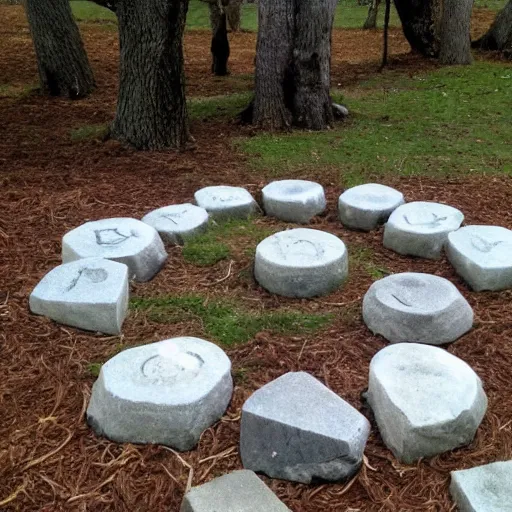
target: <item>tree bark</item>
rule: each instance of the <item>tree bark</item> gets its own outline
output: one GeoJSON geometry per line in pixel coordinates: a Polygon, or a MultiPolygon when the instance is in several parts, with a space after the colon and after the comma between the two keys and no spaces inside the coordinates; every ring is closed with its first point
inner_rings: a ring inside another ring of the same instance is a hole
{"type": "Polygon", "coordinates": [[[376,29],[377,23],[377,19],[378,11],[381,0],[371,0],[368,11],[368,14],[363,26],[363,29],[376,29]]]}
{"type": "Polygon", "coordinates": [[[88,95],[95,87],[94,79],[78,28],[71,11],[69,0],[26,0],[26,12],[35,49],[42,92],[55,96],[66,96],[72,99],[77,99],[88,95]]]}
{"type": "Polygon", "coordinates": [[[443,11],[440,32],[440,52],[439,57],[441,64],[448,65],[467,65],[472,63],[470,32],[471,18],[474,0],[443,0],[443,11]]]}
{"type": "Polygon", "coordinates": [[[115,7],[119,23],[120,51],[120,83],[116,114],[111,133],[112,137],[127,143],[138,149],[154,149],[181,148],[189,141],[188,121],[185,94],[185,85],[183,47],[183,35],[188,4],[188,0],[119,0],[115,7]]]}
{"type": "Polygon", "coordinates": [[[210,21],[212,28],[212,41],[211,45],[212,61],[212,72],[218,76],[224,76],[229,74],[228,67],[228,62],[230,53],[230,49],[227,31],[227,15],[224,7],[217,2],[213,3],[209,3],[210,21]]]}
{"type": "Polygon", "coordinates": [[[498,13],[494,22],[491,26],[487,33],[478,40],[473,43],[473,47],[479,48],[483,50],[496,51],[503,51],[509,58],[512,57],[512,0],[509,0],[506,6],[498,13]]]}
{"type": "Polygon", "coordinates": [[[241,11],[243,0],[230,0],[228,5],[225,8],[225,13],[226,11],[228,25],[231,31],[236,32],[240,30],[241,24],[241,11]]]}

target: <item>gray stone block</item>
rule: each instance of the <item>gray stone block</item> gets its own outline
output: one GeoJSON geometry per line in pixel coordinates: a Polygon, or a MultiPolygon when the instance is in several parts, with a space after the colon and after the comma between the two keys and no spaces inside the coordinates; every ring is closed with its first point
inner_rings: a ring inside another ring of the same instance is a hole
{"type": "Polygon", "coordinates": [[[130,218],[110,218],[86,223],[67,233],[62,240],[62,259],[64,263],[91,257],[100,257],[123,263],[128,266],[130,278],[134,277],[138,281],[149,281],[160,270],[167,258],[167,253],[158,232],[152,227],[138,220],[130,218]]]}
{"type": "Polygon", "coordinates": [[[179,512],[290,512],[289,508],[285,506],[254,472],[246,470],[240,470],[222,476],[200,486],[192,488],[185,496],[179,512]]]}
{"type": "Polygon", "coordinates": [[[271,477],[305,483],[317,480],[330,481],[340,481],[347,480],[356,473],[361,464],[364,450],[370,430],[370,424],[362,414],[310,375],[303,372],[285,374],[256,391],[245,403],[242,409],[240,441],[240,454],[245,468],[264,473],[271,477]]]}
{"type": "Polygon", "coordinates": [[[149,213],[142,218],[142,222],[146,223],[156,229],[163,240],[168,243],[175,245],[183,245],[185,241],[207,231],[209,215],[205,209],[188,203],[184,204],[172,205],[160,208],[149,213]]]}
{"type": "Polygon", "coordinates": [[[363,299],[363,319],[370,330],[375,334],[380,334],[392,343],[405,342],[413,342],[437,345],[453,342],[472,328],[474,315],[471,307],[455,286],[450,281],[437,276],[419,273],[402,273],[389,276],[373,283],[363,299]]]}
{"type": "Polygon", "coordinates": [[[348,273],[348,257],[345,245],[338,237],[326,232],[304,228],[299,228],[277,233],[265,239],[258,245],[256,250],[254,271],[255,277],[259,284],[270,292],[289,297],[311,297],[325,295],[338,288],[346,280],[348,273]]]}
{"type": "Polygon", "coordinates": [[[377,353],[372,360],[370,366],[369,385],[367,397],[374,414],[381,435],[386,445],[400,461],[409,464],[421,458],[433,456],[471,443],[486,411],[487,401],[480,379],[466,363],[441,348],[418,344],[404,343],[389,346],[377,353]]]}
{"type": "Polygon", "coordinates": [[[347,190],[340,196],[338,204],[340,220],[346,226],[350,228],[366,231],[370,231],[376,228],[381,224],[385,223],[393,211],[405,202],[403,194],[395,189],[379,184],[370,183],[354,187],[347,190]]]}
{"type": "Polygon", "coordinates": [[[489,290],[494,291],[512,288],[512,231],[502,227],[494,226],[475,225],[464,227],[449,234],[446,246],[447,256],[457,272],[469,285],[475,291],[489,290]]]}
{"type": "Polygon", "coordinates": [[[512,512],[512,461],[497,462],[468,469],[451,472],[451,481],[450,490],[452,497],[456,503],[460,512],[512,512]]]}
{"type": "Polygon", "coordinates": [[[224,186],[211,186],[198,190],[194,195],[197,205],[205,209],[212,218],[220,220],[234,218],[242,218],[244,219],[256,214],[260,211],[258,205],[249,192],[245,189],[240,187],[224,186]]]}
{"type": "Polygon", "coordinates": [[[98,435],[103,435],[116,442],[168,445],[182,451],[192,449],[197,443],[203,431],[222,417],[231,399],[233,386],[230,372],[231,366],[230,360],[220,348],[213,344],[197,338],[181,337],[128,349],[115,356],[102,366],[98,380],[94,383],[90,402],[87,411],[88,422],[98,435]]]}
{"type": "Polygon", "coordinates": [[[326,201],[323,187],[317,183],[303,180],[283,180],[272,182],[262,189],[263,204],[265,212],[268,216],[275,217],[286,222],[307,223],[315,216],[323,212],[326,207],[326,201]]]}
{"type": "Polygon", "coordinates": [[[46,316],[59,323],[76,327],[86,330],[111,334],[119,334],[128,309],[129,290],[128,285],[128,268],[122,264],[99,258],[89,258],[58,266],[45,275],[32,292],[29,299],[30,310],[36,314],[46,316]]]}
{"type": "Polygon", "coordinates": [[[465,217],[459,210],[443,204],[428,202],[412,202],[401,206],[394,210],[385,226],[384,237],[384,246],[400,254],[416,256],[431,259],[440,259],[443,248],[450,232],[459,229],[465,217]]]}

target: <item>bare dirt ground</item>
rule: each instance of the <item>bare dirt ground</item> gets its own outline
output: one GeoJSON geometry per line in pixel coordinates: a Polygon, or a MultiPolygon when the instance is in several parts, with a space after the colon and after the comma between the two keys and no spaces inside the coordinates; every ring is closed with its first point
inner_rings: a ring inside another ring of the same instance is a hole
{"type": "MultiPolygon", "coordinates": [[[[15,98],[0,95],[0,406],[0,509],[30,511],[177,511],[189,478],[194,486],[242,465],[237,452],[240,407],[256,388],[288,371],[307,370],[364,413],[360,393],[366,388],[369,361],[385,342],[371,335],[360,319],[359,300],[372,282],[369,274],[355,268],[345,288],[320,301],[281,300],[262,291],[251,281],[237,276],[252,263],[242,250],[235,256],[230,277],[215,287],[210,284],[228,273],[228,261],[206,269],[185,263],[178,248],[170,249],[169,263],[150,284],[132,286],[132,295],[149,296],[194,292],[209,297],[234,296],[246,307],[270,310],[287,304],[304,311],[334,311],[336,321],[316,335],[281,336],[263,332],[249,343],[227,351],[233,362],[236,391],[224,419],[205,432],[197,449],[179,456],[162,447],[119,445],[96,437],[86,425],[84,415],[94,378],[87,369],[88,363],[105,360],[122,343],[124,347],[186,334],[201,327],[188,324],[163,325],[151,322],[144,314],[131,313],[121,337],[105,337],[86,333],[28,314],[28,295],[40,278],[60,261],[60,240],[64,233],[90,219],[118,216],[140,217],[149,210],[172,203],[190,201],[196,188],[217,183],[243,184],[256,194],[266,179],[252,170],[230,144],[231,136],[240,129],[234,124],[215,121],[192,123],[198,148],[186,153],[136,153],[113,142],[87,141],[71,143],[70,130],[85,124],[99,124],[111,121],[115,109],[118,49],[116,35],[99,24],[82,27],[87,49],[97,78],[98,90],[87,100],[74,103],[31,95],[15,98]]],[[[452,511],[448,491],[449,471],[512,457],[512,331],[511,292],[471,293],[444,260],[439,263],[401,257],[382,248],[380,232],[365,234],[344,230],[337,221],[336,200],[340,191],[328,173],[315,176],[327,189],[330,211],[315,223],[350,243],[372,248],[379,263],[393,272],[409,270],[431,272],[449,278],[462,290],[476,312],[475,329],[447,349],[469,363],[482,378],[489,398],[489,410],[472,445],[408,467],[398,463],[384,446],[375,426],[366,451],[368,461],[351,485],[307,486],[266,479],[271,488],[295,512],[342,511],[452,511]]],[[[402,189],[409,200],[438,200],[462,209],[468,223],[495,223],[512,229],[511,179],[474,177],[440,183],[426,178],[389,179],[385,181],[402,189]]],[[[196,32],[186,35],[188,95],[214,95],[251,89],[255,36],[247,33],[234,35],[230,77],[219,79],[209,76],[209,34],[196,32]]],[[[21,86],[37,83],[36,69],[27,27],[20,8],[0,6],[0,82],[21,86]]],[[[357,31],[337,31],[334,35],[333,81],[343,87],[375,73],[380,53],[380,34],[357,31]]],[[[395,69],[407,73],[432,64],[406,55],[407,46],[399,31],[393,31],[391,45],[395,69]]],[[[475,29],[487,27],[493,15],[479,11],[475,29]]]]}

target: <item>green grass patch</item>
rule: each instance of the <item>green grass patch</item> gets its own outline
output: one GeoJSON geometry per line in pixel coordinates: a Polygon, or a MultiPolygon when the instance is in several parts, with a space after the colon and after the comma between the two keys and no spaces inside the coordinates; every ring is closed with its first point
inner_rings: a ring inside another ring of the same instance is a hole
{"type": "MultiPolygon", "coordinates": [[[[234,118],[251,102],[252,92],[246,93],[238,93],[229,95],[206,97],[197,97],[191,98],[188,102],[188,109],[190,118],[200,120],[234,118]]],[[[254,77],[247,75],[246,81],[252,83],[254,77]]]]}
{"type": "Polygon", "coordinates": [[[348,248],[349,260],[349,268],[352,269],[357,268],[362,270],[368,274],[373,280],[378,280],[390,274],[390,271],[384,267],[378,264],[378,258],[376,258],[374,252],[371,248],[360,245],[350,244],[348,248]]]}
{"type": "Polygon", "coordinates": [[[98,378],[103,364],[104,363],[88,363],[86,367],[87,372],[92,376],[98,378]]]}
{"type": "Polygon", "coordinates": [[[105,139],[109,132],[109,126],[104,124],[100,125],[86,125],[70,130],[70,137],[72,142],[79,142],[87,140],[96,139],[105,139]]]}
{"type": "Polygon", "coordinates": [[[16,85],[8,84],[0,84],[0,98],[18,99],[23,98],[29,95],[34,91],[38,89],[36,85],[24,85],[20,84],[16,85]]]}
{"type": "Polygon", "coordinates": [[[92,2],[83,0],[74,0],[70,2],[73,14],[76,20],[81,22],[106,23],[117,23],[117,18],[114,12],[111,11],[92,2]]]}

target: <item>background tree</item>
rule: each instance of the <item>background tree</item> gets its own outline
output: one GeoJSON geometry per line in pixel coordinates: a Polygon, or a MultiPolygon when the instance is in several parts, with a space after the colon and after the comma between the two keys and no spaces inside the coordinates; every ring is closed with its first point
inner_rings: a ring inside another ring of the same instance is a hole
{"type": "Polygon", "coordinates": [[[475,47],[483,50],[502,51],[507,58],[512,58],[512,0],[509,0],[505,7],[498,13],[494,22],[486,34],[472,44],[475,47]]]}
{"type": "Polygon", "coordinates": [[[78,28],[74,20],[68,0],[26,0],[26,11],[35,50],[42,91],[55,96],[66,96],[72,99],[80,98],[89,94],[95,87],[94,79],[78,28]]]}
{"type": "Polygon", "coordinates": [[[368,14],[363,26],[363,29],[375,29],[377,25],[377,19],[378,11],[381,0],[371,0],[369,5],[368,14]]]}
{"type": "Polygon", "coordinates": [[[212,29],[212,41],[211,45],[212,61],[212,72],[218,76],[223,76],[228,74],[228,62],[230,51],[229,42],[227,32],[227,15],[226,11],[229,0],[215,0],[208,1],[208,5],[210,14],[210,22],[212,29]]]}
{"type": "Polygon", "coordinates": [[[236,32],[240,30],[241,26],[241,16],[243,0],[229,0],[229,4],[225,7],[225,11],[227,16],[227,21],[230,31],[236,32]]]}
{"type": "Polygon", "coordinates": [[[448,65],[463,65],[472,63],[470,34],[471,16],[474,0],[443,0],[443,10],[440,31],[440,52],[439,57],[441,64],[448,65]]]}

